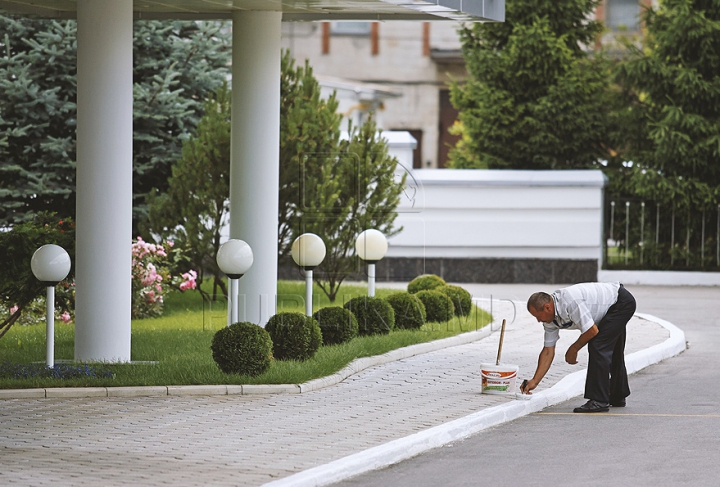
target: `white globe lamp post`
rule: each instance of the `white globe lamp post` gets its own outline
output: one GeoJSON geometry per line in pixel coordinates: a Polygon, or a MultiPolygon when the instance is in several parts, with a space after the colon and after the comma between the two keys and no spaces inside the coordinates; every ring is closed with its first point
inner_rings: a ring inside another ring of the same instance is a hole
{"type": "Polygon", "coordinates": [[[217,252],[216,261],[221,271],[228,276],[230,286],[228,300],[228,326],[238,321],[239,311],[238,280],[249,270],[253,263],[253,253],[251,247],[245,241],[237,239],[231,239],[224,243],[217,252]]]}
{"type": "Polygon", "coordinates": [[[388,243],[386,238],[380,231],[373,229],[369,229],[362,232],[356,239],[356,250],[360,258],[368,264],[368,296],[375,297],[375,264],[385,256],[388,248],[388,243]]]}
{"type": "Polygon", "coordinates": [[[317,235],[310,233],[305,233],[298,237],[293,243],[291,249],[292,257],[296,264],[304,269],[306,273],[306,316],[312,316],[313,300],[312,292],[313,286],[313,269],[319,265],[323,260],[326,254],[326,248],[322,239],[317,235]]]}
{"type": "Polygon", "coordinates": [[[67,276],[71,267],[71,261],[69,255],[62,247],[52,244],[48,244],[43,246],[36,250],[31,259],[31,269],[34,275],[41,283],[45,285],[47,290],[46,299],[46,363],[47,367],[54,367],[54,312],[55,286],[67,276]]]}

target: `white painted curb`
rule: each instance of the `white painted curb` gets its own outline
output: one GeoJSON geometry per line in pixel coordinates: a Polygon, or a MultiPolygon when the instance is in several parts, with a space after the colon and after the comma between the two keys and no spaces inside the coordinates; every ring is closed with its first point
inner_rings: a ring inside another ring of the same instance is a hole
{"type": "MultiPolygon", "coordinates": [[[[581,370],[565,377],[549,389],[534,394],[530,400],[522,401],[513,401],[480,411],[459,419],[343,458],[263,485],[263,487],[315,487],[329,485],[360,474],[385,467],[413,457],[430,450],[467,437],[490,427],[516,419],[570,399],[584,393],[586,370],[581,370]]],[[[635,313],[638,317],[655,322],[670,332],[670,337],[662,343],[626,356],[626,367],[629,373],[634,373],[650,365],[679,354],[686,349],[685,335],[681,330],[671,323],[645,313],[635,313]]]]}

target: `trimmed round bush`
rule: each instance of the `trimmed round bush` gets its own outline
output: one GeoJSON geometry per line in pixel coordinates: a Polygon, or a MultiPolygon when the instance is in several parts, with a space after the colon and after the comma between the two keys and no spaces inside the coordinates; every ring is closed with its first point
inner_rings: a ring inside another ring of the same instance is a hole
{"type": "Polygon", "coordinates": [[[454,316],[454,306],[450,298],[446,295],[438,291],[432,290],[424,290],[416,293],[415,295],[421,300],[425,307],[427,320],[429,322],[447,322],[454,316]]]}
{"type": "Polygon", "coordinates": [[[462,287],[454,285],[446,285],[435,288],[434,290],[442,293],[448,296],[451,300],[454,306],[454,312],[456,316],[469,316],[472,305],[472,297],[470,293],[462,287]]]}
{"type": "Polygon", "coordinates": [[[426,321],[426,312],[425,307],[421,300],[416,295],[406,292],[400,292],[389,295],[386,299],[393,309],[395,316],[395,327],[398,329],[416,329],[421,327],[426,321]]]}
{"type": "Polygon", "coordinates": [[[391,330],[395,328],[395,320],[394,311],[388,302],[383,299],[375,297],[364,296],[351,299],[343,306],[352,312],[356,317],[359,327],[359,334],[364,336],[382,334],[388,334],[391,330]]]}
{"type": "Polygon", "coordinates": [[[436,288],[440,286],[446,285],[446,282],[440,277],[431,273],[426,275],[422,275],[417,277],[410,282],[407,289],[409,293],[414,294],[420,291],[427,290],[431,290],[436,288]]]}
{"type": "Polygon", "coordinates": [[[283,312],[275,315],[269,320],[265,327],[272,340],[274,358],[281,360],[294,360],[303,361],[311,358],[322,344],[322,336],[320,328],[317,322],[313,317],[297,312],[283,312]]]}
{"type": "Polygon", "coordinates": [[[358,321],[350,310],[338,306],[331,307],[321,308],[313,314],[313,318],[317,321],[321,331],[323,344],[327,345],[343,343],[350,340],[358,335],[358,321]]]}
{"type": "Polygon", "coordinates": [[[211,343],[212,356],[221,371],[227,374],[234,374],[254,376],[262,374],[269,368],[271,362],[273,345],[269,333],[261,327],[253,323],[247,322],[239,322],[223,328],[216,332],[211,343]]]}

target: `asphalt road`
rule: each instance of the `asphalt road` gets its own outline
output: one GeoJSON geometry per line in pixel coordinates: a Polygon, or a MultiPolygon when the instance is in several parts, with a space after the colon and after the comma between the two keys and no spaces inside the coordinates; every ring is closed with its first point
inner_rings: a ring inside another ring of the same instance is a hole
{"type": "MultiPolygon", "coordinates": [[[[413,487],[430,486],[631,486],[720,486],[720,387],[720,288],[626,286],[637,298],[639,312],[649,313],[672,322],[685,332],[690,348],[680,355],[630,376],[631,395],[626,408],[613,408],[609,414],[575,415],[571,409],[585,402],[581,397],[480,433],[470,438],[427,453],[396,465],[347,480],[335,485],[348,487],[373,486],[413,487]]],[[[494,292],[512,294],[521,299],[532,291],[530,287],[494,287],[494,292]]]]}

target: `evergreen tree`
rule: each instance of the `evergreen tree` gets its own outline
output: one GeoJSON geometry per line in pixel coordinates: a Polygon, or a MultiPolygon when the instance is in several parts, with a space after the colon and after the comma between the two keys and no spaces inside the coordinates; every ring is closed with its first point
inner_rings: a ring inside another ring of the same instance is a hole
{"type": "MultiPolygon", "coordinates": [[[[370,120],[358,128],[350,127],[349,137],[341,140],[339,126],[341,118],[336,112],[337,104],[334,94],[327,100],[320,98],[320,88],[308,63],[297,68],[287,51],[282,55],[279,211],[279,257],[287,261],[292,243],[303,232],[317,233],[325,242],[328,254],[317,272],[319,285],[333,301],[342,281],[361,268],[353,249],[356,237],[364,229],[375,228],[390,236],[396,232],[393,225],[404,181],[397,181],[394,173],[397,161],[388,155],[386,141],[378,135],[376,125],[370,120]]],[[[228,182],[230,150],[230,96],[225,87],[206,106],[206,113],[198,127],[197,135],[184,145],[182,157],[173,168],[167,193],[150,197],[150,231],[174,237],[190,257],[193,268],[207,268],[219,276],[214,258],[219,247],[219,231],[227,210],[228,182]]]]}
{"type": "Polygon", "coordinates": [[[334,94],[327,100],[320,98],[320,87],[308,63],[301,67],[296,67],[287,50],[282,58],[279,220],[279,251],[281,261],[287,261],[292,243],[301,234],[308,232],[317,234],[325,242],[327,253],[323,262],[316,272],[316,282],[333,302],[341,284],[347,276],[360,270],[360,263],[355,254],[354,246],[357,235],[365,229],[374,228],[390,236],[397,232],[393,225],[404,181],[397,181],[394,173],[397,161],[387,153],[387,142],[378,135],[376,124],[370,119],[359,128],[349,127],[349,138],[341,140],[340,128],[341,116],[335,112],[338,105],[334,94]]]}
{"type": "Polygon", "coordinates": [[[75,179],[76,55],[76,31],[74,22],[41,21],[25,19],[21,20],[0,16],[0,228],[15,222],[30,221],[35,213],[51,210],[63,217],[74,215],[75,205],[74,183],[75,179]]]}
{"type": "MultiPolygon", "coordinates": [[[[39,211],[53,210],[63,217],[75,215],[76,35],[76,22],[40,20],[0,16],[0,181],[0,227],[29,220],[39,211]]],[[[229,34],[221,22],[181,22],[139,21],[134,25],[134,226],[146,215],[144,199],[152,187],[166,190],[171,164],[181,156],[182,142],[190,137],[202,114],[202,105],[207,93],[215,90],[226,78],[230,59],[229,34]]]]}
{"type": "Polygon", "coordinates": [[[296,67],[289,51],[285,51],[281,59],[280,171],[279,208],[279,256],[288,258],[293,240],[299,235],[297,218],[305,209],[302,199],[308,180],[318,180],[324,166],[334,161],[340,139],[340,125],[342,117],[337,112],[338,103],[334,93],[326,100],[320,97],[321,89],[313,74],[312,68],[306,60],[304,67],[296,67]]]}
{"type": "Polygon", "coordinates": [[[520,0],[506,3],[506,21],[502,23],[479,23],[460,31],[469,78],[465,85],[452,85],[452,103],[460,110],[459,123],[454,130],[462,136],[461,142],[451,152],[451,168],[512,168],[525,169],[590,167],[607,157],[606,146],[610,131],[609,66],[600,54],[589,55],[587,48],[592,45],[602,29],[601,23],[587,20],[598,4],[598,0],[568,0],[540,1],[520,0]]]}
{"type": "Polygon", "coordinates": [[[229,74],[231,37],[226,25],[219,22],[163,21],[136,21],[134,27],[134,130],[133,151],[134,177],[133,186],[134,198],[135,226],[146,217],[145,197],[154,187],[162,193],[167,190],[171,167],[182,155],[183,142],[190,138],[203,114],[203,101],[225,82],[229,74]]]}
{"type": "Polygon", "coordinates": [[[168,190],[158,196],[154,190],[148,199],[149,217],[149,228],[155,233],[172,240],[189,262],[191,268],[199,270],[197,282],[202,284],[205,271],[213,276],[215,285],[221,287],[223,294],[227,292],[215,259],[220,246],[220,232],[223,225],[228,223],[229,204],[230,130],[231,99],[228,87],[225,83],[214,95],[205,102],[204,114],[197,127],[197,133],[183,144],[182,156],[172,167],[172,175],[168,181],[168,190]]]}
{"type": "Polygon", "coordinates": [[[629,188],[638,195],[685,210],[714,209],[720,199],[720,1],[664,0],[658,8],[647,10],[645,18],[646,31],[645,45],[640,48],[630,46],[631,57],[620,66],[619,79],[634,101],[626,111],[626,116],[638,121],[643,130],[631,133],[627,140],[626,158],[633,162],[629,188]]]}
{"type": "Polygon", "coordinates": [[[401,231],[393,226],[397,215],[396,211],[405,182],[406,174],[398,181],[395,172],[397,160],[388,154],[387,143],[371,117],[358,128],[349,126],[349,139],[340,141],[334,161],[324,164],[316,179],[310,177],[305,182],[305,199],[302,212],[295,217],[300,226],[295,236],[308,232],[317,234],[324,240],[327,250],[326,256],[316,273],[316,281],[332,303],[335,299],[341,284],[348,275],[364,271],[364,266],[355,253],[355,242],[358,235],[366,229],[377,229],[389,238],[401,231]]]}

